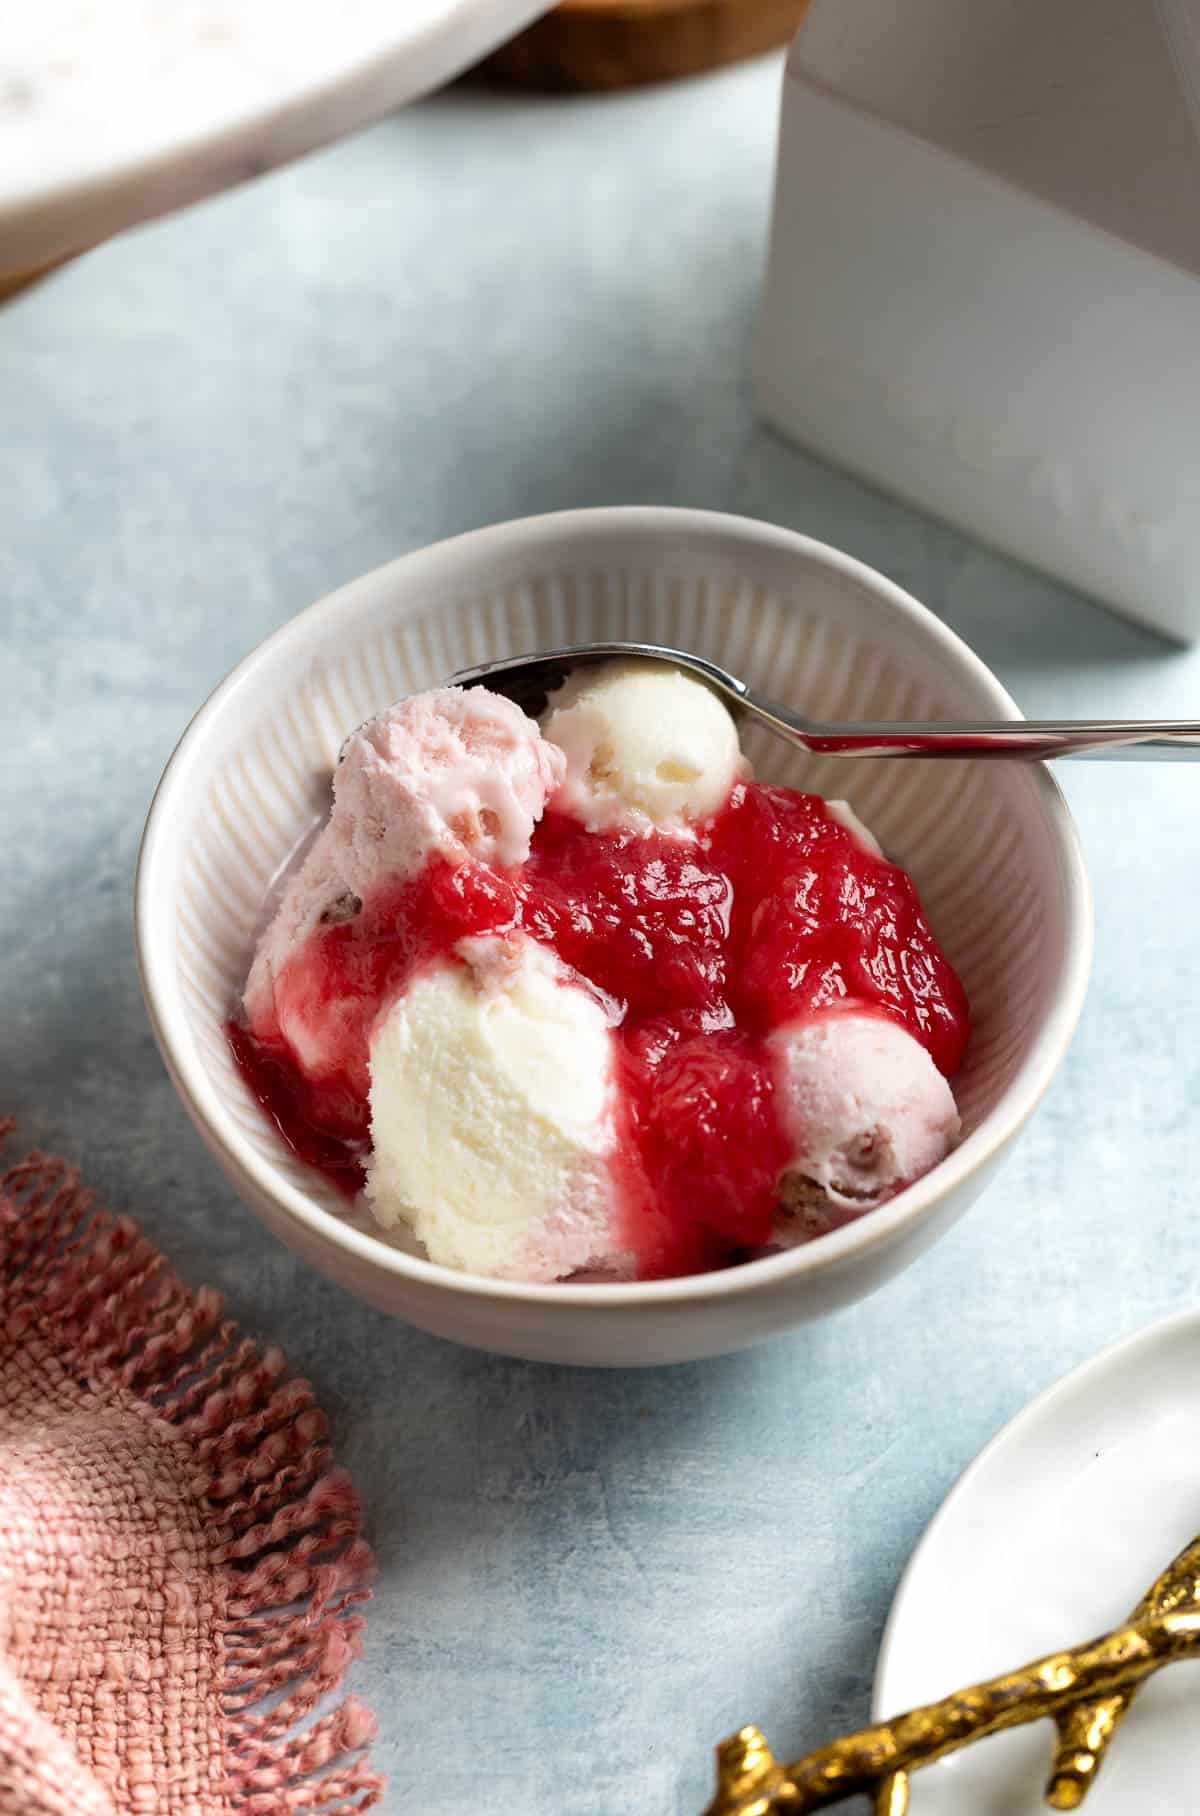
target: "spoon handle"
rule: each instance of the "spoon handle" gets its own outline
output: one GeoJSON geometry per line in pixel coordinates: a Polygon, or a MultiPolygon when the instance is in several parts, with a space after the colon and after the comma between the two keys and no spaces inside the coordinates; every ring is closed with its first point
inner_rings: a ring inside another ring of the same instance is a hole
{"type": "Polygon", "coordinates": [[[755,701],[768,723],[813,754],[865,757],[883,756],[997,758],[1036,760],[1082,757],[1142,760],[1200,760],[1200,721],[1026,721],[920,724],[859,724],[843,727],[804,720],[781,706],[755,701]]]}

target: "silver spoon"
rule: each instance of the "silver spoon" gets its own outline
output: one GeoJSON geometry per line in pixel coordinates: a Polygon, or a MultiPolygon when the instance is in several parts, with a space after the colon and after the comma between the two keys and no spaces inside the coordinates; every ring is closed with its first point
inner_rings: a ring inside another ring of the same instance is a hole
{"type": "Polygon", "coordinates": [[[1200,721],[1032,721],[828,724],[809,719],[752,691],[747,684],[701,656],[661,646],[620,642],[586,644],[492,661],[451,676],[446,685],[469,687],[482,685],[511,699],[533,718],[541,715],[552,692],[578,667],[616,659],[653,659],[693,673],[713,687],[738,719],[751,719],[810,754],[868,757],[888,756],[1047,759],[1084,756],[1146,759],[1200,759],[1200,721]]]}

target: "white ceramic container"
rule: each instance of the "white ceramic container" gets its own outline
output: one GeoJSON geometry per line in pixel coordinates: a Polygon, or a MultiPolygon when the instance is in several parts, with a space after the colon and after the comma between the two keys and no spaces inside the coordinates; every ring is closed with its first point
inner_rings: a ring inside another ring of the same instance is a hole
{"type": "Polygon", "coordinates": [[[1195,425],[1200,412],[1200,111],[1200,7],[1188,0],[1132,8],[1123,0],[1059,0],[1040,8],[990,0],[815,0],[787,59],[769,262],[754,355],[756,407],[777,428],[905,498],[1177,639],[1200,637],[1200,516],[1195,507],[1195,425]]]}

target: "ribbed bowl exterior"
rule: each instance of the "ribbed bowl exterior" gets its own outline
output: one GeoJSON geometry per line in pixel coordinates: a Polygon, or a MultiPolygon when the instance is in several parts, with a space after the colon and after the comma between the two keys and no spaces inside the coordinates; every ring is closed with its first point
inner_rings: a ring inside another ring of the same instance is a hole
{"type": "MultiPolygon", "coordinates": [[[[241,1188],[282,1235],[363,1295],[469,1342],[480,1336],[414,1310],[412,1293],[387,1290],[397,1280],[452,1294],[495,1294],[399,1250],[286,1150],[234,1068],[222,1027],[237,1001],[273,880],[328,805],[331,769],[347,731],[394,700],[489,658],[570,643],[614,638],[667,644],[707,655],[766,693],[815,716],[840,721],[1012,716],[1016,710],[993,677],[937,620],[876,575],[821,545],[767,527],[697,512],[617,510],[565,514],[479,532],[392,563],[304,613],[245,661],[192,724],[167,772],[150,818],[139,877],[138,936],[148,1006],[171,1071],[203,1133],[241,1188]],[[355,1266],[329,1265],[342,1229],[355,1266]],[[303,1206],[308,1241],[289,1225],[288,1207],[303,1206]]],[[[913,874],[933,926],[968,988],[975,1032],[956,1088],[966,1139],[957,1154],[894,1204],[862,1221],[902,1231],[906,1200],[940,1223],[937,1186],[972,1197],[980,1182],[962,1162],[974,1149],[981,1179],[1041,1092],[1078,1016],[1090,951],[1090,901],[1071,821],[1057,789],[1040,765],[932,761],[804,759],[764,732],[751,729],[742,741],[759,777],[846,798],[892,856],[913,874]]],[[[850,1231],[736,1274],[743,1299],[758,1268],[817,1282],[824,1252],[833,1278],[843,1273],[850,1231]]],[[[585,1314],[608,1292],[631,1309],[663,1288],[516,1289],[501,1294],[542,1308],[547,1291],[585,1314]]],[[[485,1337],[497,1347],[576,1360],[663,1360],[671,1357],[608,1355],[606,1343],[568,1345],[485,1337]]],[[[798,1296],[792,1319],[826,1308],[798,1296]]],[[[707,1276],[698,1299],[707,1304],[722,1276],[707,1276]]],[[[702,1335],[680,1353],[708,1353],[702,1335]]]]}

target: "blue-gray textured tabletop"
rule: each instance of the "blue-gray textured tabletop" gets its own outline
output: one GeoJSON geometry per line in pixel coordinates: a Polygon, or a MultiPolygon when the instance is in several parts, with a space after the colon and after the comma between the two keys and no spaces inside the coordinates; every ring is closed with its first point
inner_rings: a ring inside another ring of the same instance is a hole
{"type": "Polygon", "coordinates": [[[1199,771],[1186,766],[1074,765],[1060,772],[1085,838],[1098,907],[1092,994],[1070,1059],[1008,1169],[959,1227],[895,1285],[830,1321],[729,1360],[653,1373],[572,1372],[463,1352],[385,1320],[301,1269],[234,1199],[192,1132],[159,1063],[139,998],[129,922],[133,862],[152,788],[188,716],[228,668],[267,632],[334,585],[404,550],[490,520],[585,503],[664,502],[718,507],[779,521],[844,546],[912,590],[974,645],[1032,714],[1191,715],[1200,694],[1200,655],[1179,651],[778,441],[751,418],[746,351],[763,251],[779,71],[773,60],[672,89],[587,101],[521,100],[456,89],[292,169],[100,250],[0,311],[0,606],[5,797],[0,892],[0,1105],[20,1114],[25,1136],[77,1157],[110,1200],[134,1213],[191,1279],[216,1282],[249,1328],[282,1344],[316,1383],[364,1495],[381,1574],[356,1687],[380,1710],[388,1812],[691,1816],[708,1799],[713,1742],[751,1718],[788,1754],[867,1714],[875,1652],[896,1580],[927,1519],[977,1448],[1031,1395],[1103,1344],[1193,1299],[1200,992],[1193,931],[1200,881],[1199,771]]]}

